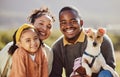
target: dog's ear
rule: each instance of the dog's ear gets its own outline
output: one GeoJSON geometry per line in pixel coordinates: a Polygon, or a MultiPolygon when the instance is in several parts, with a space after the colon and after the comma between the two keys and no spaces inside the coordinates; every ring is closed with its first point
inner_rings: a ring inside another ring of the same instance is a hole
{"type": "Polygon", "coordinates": [[[100,35],[104,35],[106,33],[106,29],[104,28],[98,28],[98,32],[100,35]]]}
{"type": "Polygon", "coordinates": [[[91,28],[87,28],[89,29],[85,30],[85,33],[88,34],[90,33],[92,29],[91,28]]]}

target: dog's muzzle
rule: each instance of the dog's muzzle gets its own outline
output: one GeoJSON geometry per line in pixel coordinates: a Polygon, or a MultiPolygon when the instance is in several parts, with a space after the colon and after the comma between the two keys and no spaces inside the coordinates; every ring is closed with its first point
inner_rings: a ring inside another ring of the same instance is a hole
{"type": "Polygon", "coordinates": [[[93,45],[94,47],[98,45],[97,44],[94,40],[93,45]]]}

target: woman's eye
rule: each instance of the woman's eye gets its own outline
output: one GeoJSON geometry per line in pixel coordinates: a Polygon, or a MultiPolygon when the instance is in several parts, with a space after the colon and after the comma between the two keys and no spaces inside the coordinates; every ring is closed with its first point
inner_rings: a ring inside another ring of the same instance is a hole
{"type": "Polygon", "coordinates": [[[67,23],[63,21],[59,23],[61,24],[59,25],[66,25],[67,23]]]}
{"type": "Polygon", "coordinates": [[[51,29],[51,25],[48,25],[47,28],[50,29],[51,29]]]}
{"type": "Polygon", "coordinates": [[[35,36],[34,40],[38,40],[40,38],[36,37],[35,36]]]}

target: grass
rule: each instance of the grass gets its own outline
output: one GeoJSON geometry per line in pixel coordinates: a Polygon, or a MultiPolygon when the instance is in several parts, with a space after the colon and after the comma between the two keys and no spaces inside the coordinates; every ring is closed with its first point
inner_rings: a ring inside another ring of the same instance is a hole
{"type": "Polygon", "coordinates": [[[115,53],[116,61],[116,69],[115,69],[119,75],[120,77],[120,51],[115,53]]]}

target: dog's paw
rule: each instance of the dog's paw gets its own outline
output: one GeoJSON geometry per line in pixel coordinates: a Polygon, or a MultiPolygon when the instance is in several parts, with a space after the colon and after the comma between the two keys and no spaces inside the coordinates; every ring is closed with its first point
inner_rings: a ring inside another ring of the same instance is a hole
{"type": "Polygon", "coordinates": [[[113,75],[113,77],[119,77],[118,73],[116,71],[113,75]]]}
{"type": "Polygon", "coordinates": [[[72,75],[74,76],[70,76],[73,77],[82,77],[79,75],[72,75]]]}
{"type": "Polygon", "coordinates": [[[93,77],[91,76],[85,75],[84,77],[93,77]]]}
{"type": "Polygon", "coordinates": [[[70,77],[90,77],[92,76],[84,75],[82,76],[78,75],[74,75],[70,77]]]}

